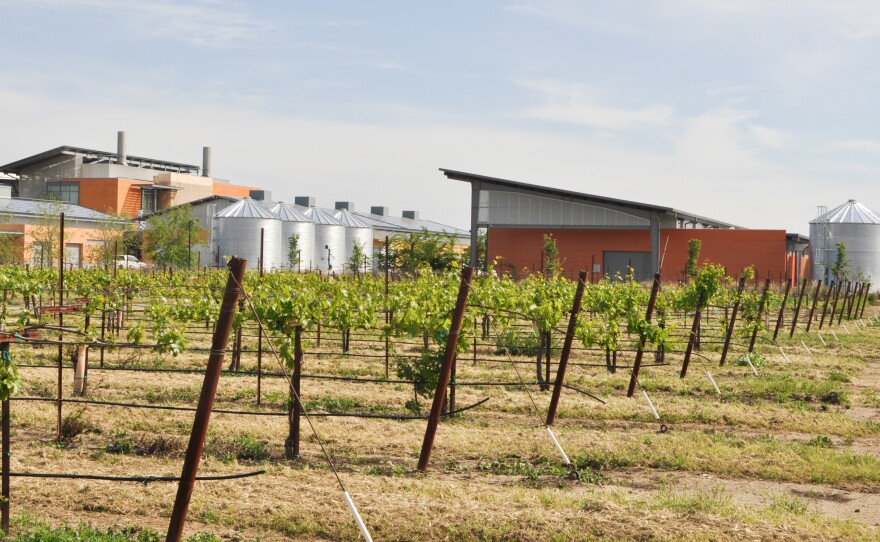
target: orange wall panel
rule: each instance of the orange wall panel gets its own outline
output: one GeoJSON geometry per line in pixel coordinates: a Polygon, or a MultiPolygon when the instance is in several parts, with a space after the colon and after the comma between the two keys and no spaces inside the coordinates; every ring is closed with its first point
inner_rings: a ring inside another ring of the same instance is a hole
{"type": "MultiPolygon", "coordinates": [[[[591,270],[591,263],[598,264],[600,269],[604,269],[603,255],[605,251],[650,252],[649,230],[625,230],[542,228],[490,228],[488,232],[488,256],[490,262],[497,260],[499,271],[521,273],[540,269],[544,234],[551,234],[556,239],[565,276],[573,277],[578,270],[591,270]]],[[[665,281],[681,281],[687,258],[689,239],[702,240],[700,263],[707,261],[724,265],[731,276],[737,276],[746,266],[754,266],[760,278],[771,277],[774,281],[784,279],[786,268],[786,251],[785,230],[721,230],[699,229],[661,229],[660,254],[663,265],[661,272],[665,281]]]]}
{"type": "Polygon", "coordinates": [[[213,183],[213,195],[225,196],[239,198],[245,198],[250,196],[250,192],[255,189],[251,187],[217,183],[213,183]]]}

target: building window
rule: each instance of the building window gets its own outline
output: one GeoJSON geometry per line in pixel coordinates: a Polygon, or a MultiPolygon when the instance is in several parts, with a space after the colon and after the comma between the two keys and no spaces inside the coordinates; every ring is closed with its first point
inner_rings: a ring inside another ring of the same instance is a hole
{"type": "Polygon", "coordinates": [[[73,204],[79,204],[79,188],[80,190],[79,182],[47,182],[47,193],[50,199],[52,199],[73,204]]]}
{"type": "Polygon", "coordinates": [[[158,211],[158,190],[146,188],[141,189],[141,208],[144,214],[149,214],[158,211]]]}

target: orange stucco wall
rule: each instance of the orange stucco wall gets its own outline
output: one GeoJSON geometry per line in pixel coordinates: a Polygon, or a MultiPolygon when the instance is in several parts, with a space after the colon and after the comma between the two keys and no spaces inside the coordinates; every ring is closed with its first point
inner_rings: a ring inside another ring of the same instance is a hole
{"type": "Polygon", "coordinates": [[[228,197],[245,198],[250,196],[251,190],[257,190],[251,187],[227,184],[217,183],[215,182],[212,187],[213,195],[228,196],[228,197]]]}
{"type": "Polygon", "coordinates": [[[149,184],[141,181],[119,178],[82,178],[78,179],[65,179],[61,182],[79,182],[80,205],[102,212],[110,212],[131,217],[136,216],[141,207],[141,186],[149,184]]]}
{"type": "MultiPolygon", "coordinates": [[[[65,223],[65,246],[81,245],[81,261],[84,266],[94,262],[96,255],[96,246],[94,242],[101,239],[101,232],[97,229],[77,226],[74,222],[65,223]]],[[[34,242],[35,236],[39,237],[42,226],[31,224],[0,224],[0,231],[22,232],[23,236],[17,238],[19,245],[23,251],[23,262],[29,262],[33,261],[31,250],[34,242]]],[[[57,263],[57,254],[53,254],[53,261],[57,263]]]]}
{"type": "MultiPolygon", "coordinates": [[[[544,234],[552,234],[556,240],[565,275],[573,277],[580,270],[590,271],[592,262],[604,270],[603,257],[604,251],[650,252],[650,239],[648,230],[620,230],[512,228],[488,228],[488,261],[499,260],[499,270],[508,271],[514,269],[518,272],[540,269],[544,234]]],[[[663,262],[662,275],[666,281],[681,280],[687,259],[688,243],[690,239],[702,239],[700,262],[709,261],[724,265],[731,276],[737,276],[746,266],[754,266],[759,276],[781,281],[787,271],[785,230],[732,230],[662,229],[660,239],[660,254],[663,262]]]]}

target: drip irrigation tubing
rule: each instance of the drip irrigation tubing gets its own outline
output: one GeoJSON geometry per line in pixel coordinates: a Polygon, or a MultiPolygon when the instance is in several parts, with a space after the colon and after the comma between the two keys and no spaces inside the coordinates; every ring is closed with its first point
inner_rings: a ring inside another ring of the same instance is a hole
{"type": "MultiPolygon", "coordinates": [[[[180,476],[167,476],[147,475],[125,476],[99,475],[60,473],[30,473],[10,472],[8,476],[15,477],[46,478],[67,479],[80,479],[125,482],[138,482],[145,485],[151,482],[180,482],[180,476]]],[[[194,480],[201,481],[214,481],[240,479],[265,474],[266,470],[259,470],[245,473],[241,473],[229,475],[208,475],[196,476],[194,480]]]]}
{"type": "MultiPolygon", "coordinates": [[[[108,406],[116,406],[128,408],[177,411],[193,412],[198,409],[191,407],[185,407],[166,405],[148,405],[128,403],[74,399],[63,399],[64,403],[82,404],[108,406]]],[[[349,413],[327,412],[323,413],[309,413],[314,417],[341,417],[400,420],[426,420],[429,416],[402,414],[387,414],[349,413]]],[[[242,411],[219,409],[212,409],[211,413],[222,414],[264,416],[276,417],[289,416],[288,411],[274,412],[242,411]]],[[[25,401],[58,403],[58,398],[24,397],[11,397],[10,401],[25,401]]],[[[476,403],[442,414],[445,417],[470,410],[487,402],[491,398],[485,398],[476,403]]]]}

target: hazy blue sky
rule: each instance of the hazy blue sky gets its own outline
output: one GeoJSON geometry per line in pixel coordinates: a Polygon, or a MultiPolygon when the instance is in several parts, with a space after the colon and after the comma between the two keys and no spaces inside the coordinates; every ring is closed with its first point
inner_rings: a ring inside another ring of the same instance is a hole
{"type": "Polygon", "coordinates": [[[804,233],[819,204],[833,206],[853,197],[880,211],[880,108],[880,8],[875,1],[772,0],[668,1],[459,1],[245,2],[229,0],[0,0],[0,164],[64,144],[114,151],[116,130],[128,131],[130,154],[199,164],[203,145],[213,146],[215,176],[266,187],[278,201],[311,194],[325,207],[337,200],[353,200],[360,211],[374,205],[420,210],[423,216],[459,226],[468,225],[469,189],[436,171],[441,167],[670,206],[753,228],[781,228],[804,233]]]}

